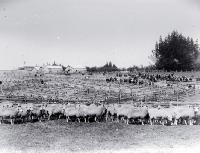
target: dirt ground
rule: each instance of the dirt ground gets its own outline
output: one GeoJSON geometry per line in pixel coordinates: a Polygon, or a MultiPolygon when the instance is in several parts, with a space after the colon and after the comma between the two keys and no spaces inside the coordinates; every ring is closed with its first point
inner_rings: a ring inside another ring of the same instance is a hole
{"type": "Polygon", "coordinates": [[[167,126],[135,125],[127,125],[123,123],[68,123],[64,120],[57,120],[55,121],[51,121],[39,123],[31,123],[14,125],[4,124],[0,125],[0,152],[5,152],[34,153],[47,152],[52,153],[63,152],[61,153],[76,152],[80,153],[87,152],[106,152],[110,153],[129,152],[145,152],[143,153],[152,152],[169,152],[171,153],[176,151],[179,152],[199,152],[198,145],[200,145],[200,126],[167,126]]]}

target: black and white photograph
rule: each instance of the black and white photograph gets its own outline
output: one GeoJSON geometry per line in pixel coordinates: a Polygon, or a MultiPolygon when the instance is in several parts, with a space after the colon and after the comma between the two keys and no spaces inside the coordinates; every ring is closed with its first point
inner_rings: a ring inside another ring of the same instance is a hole
{"type": "Polygon", "coordinates": [[[200,0],[0,0],[0,153],[200,153],[200,20],[200,0]]]}

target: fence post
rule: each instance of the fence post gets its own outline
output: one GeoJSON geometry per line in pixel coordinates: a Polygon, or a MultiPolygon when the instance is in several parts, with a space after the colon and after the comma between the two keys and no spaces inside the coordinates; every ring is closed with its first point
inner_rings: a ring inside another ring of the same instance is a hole
{"type": "Polygon", "coordinates": [[[0,90],[2,95],[4,95],[2,88],[2,85],[0,83],[0,90]]]}

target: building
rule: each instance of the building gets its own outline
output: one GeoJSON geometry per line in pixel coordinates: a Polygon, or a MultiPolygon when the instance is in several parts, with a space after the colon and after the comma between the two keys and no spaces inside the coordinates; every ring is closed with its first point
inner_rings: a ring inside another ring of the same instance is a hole
{"type": "Polygon", "coordinates": [[[19,67],[18,70],[22,70],[31,71],[34,69],[34,66],[22,66],[24,67],[19,67]]]}
{"type": "Polygon", "coordinates": [[[59,73],[63,72],[63,70],[62,66],[54,65],[47,65],[42,68],[42,69],[44,73],[59,73]]]}
{"type": "Polygon", "coordinates": [[[75,72],[74,68],[72,68],[72,67],[68,65],[65,70],[66,73],[70,74],[75,72]]]}

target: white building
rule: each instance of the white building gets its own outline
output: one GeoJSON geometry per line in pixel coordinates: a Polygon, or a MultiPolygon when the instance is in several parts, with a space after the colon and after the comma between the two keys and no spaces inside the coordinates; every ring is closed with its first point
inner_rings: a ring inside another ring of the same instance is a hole
{"type": "Polygon", "coordinates": [[[61,73],[63,70],[62,66],[54,65],[47,65],[43,67],[43,72],[46,73],[61,73]]]}
{"type": "Polygon", "coordinates": [[[65,72],[70,73],[74,73],[75,71],[73,67],[72,69],[72,67],[68,65],[65,70],[65,72]]]}

